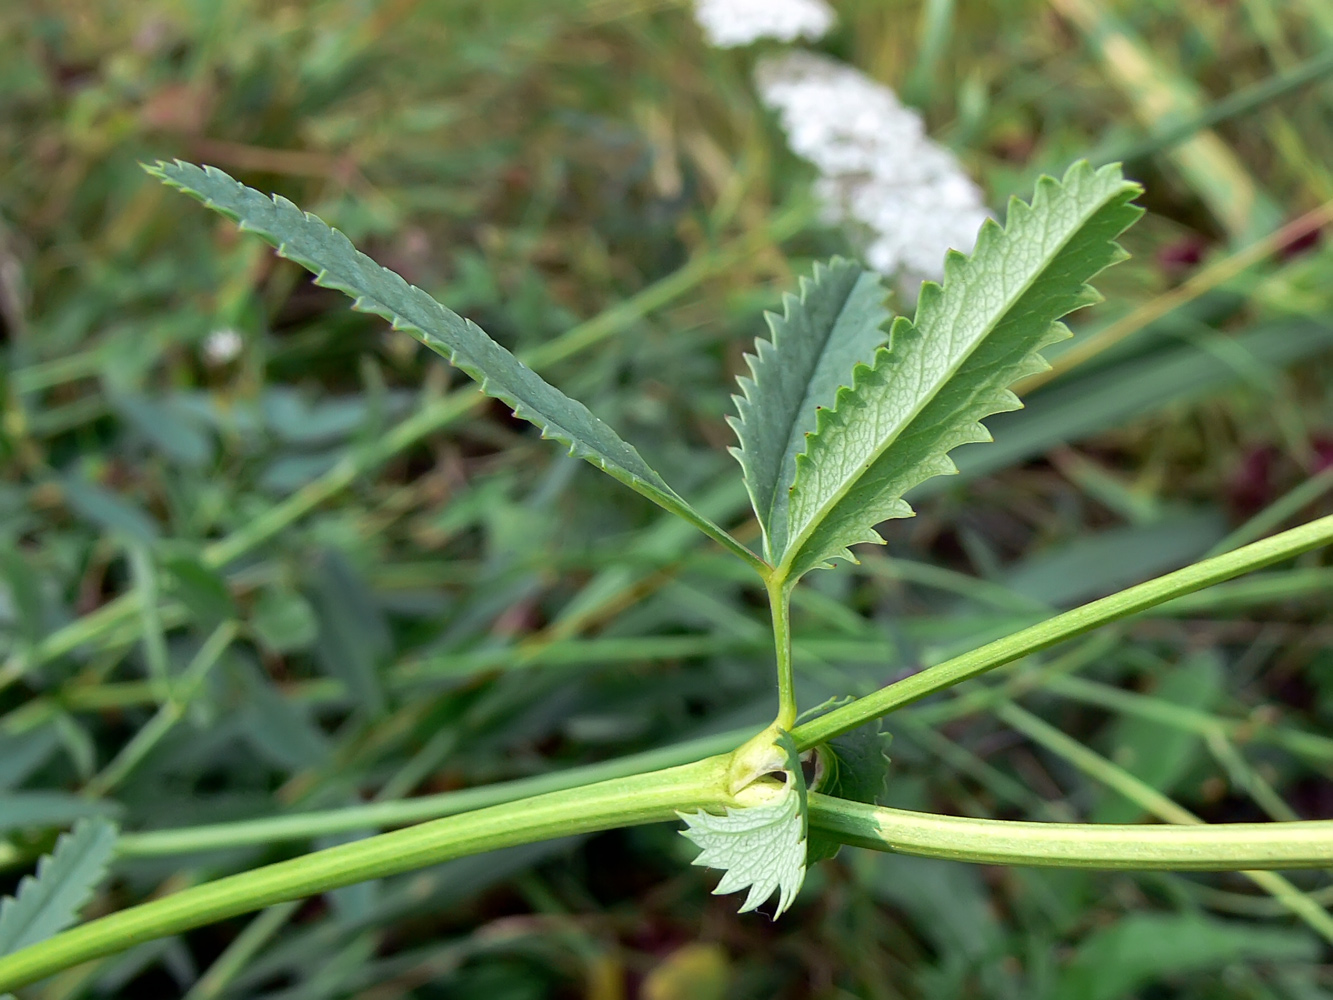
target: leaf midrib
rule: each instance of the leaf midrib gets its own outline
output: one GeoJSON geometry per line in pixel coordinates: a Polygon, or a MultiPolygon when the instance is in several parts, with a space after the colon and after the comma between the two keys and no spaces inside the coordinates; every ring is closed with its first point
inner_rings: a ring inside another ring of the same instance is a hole
{"type": "MultiPolygon", "coordinates": [[[[766,512],[767,524],[771,526],[774,522],[774,514],[778,507],[779,499],[787,495],[781,480],[782,472],[787,468],[789,455],[794,458],[801,453],[792,451],[797,447],[797,433],[802,417],[814,404],[812,394],[815,383],[814,377],[820,370],[823,361],[833,345],[834,335],[857,291],[860,287],[862,277],[865,272],[861,272],[850,286],[836,315],[822,347],[817,356],[798,407],[791,410],[787,423],[784,447],[766,512]]],[[[765,544],[771,546],[771,536],[766,532],[765,544]]],[[[767,554],[771,562],[773,554],[770,550],[767,554]]],[[[836,401],[837,389],[833,395],[836,401]]]]}
{"type": "MultiPolygon", "coordinates": [[[[819,506],[800,533],[785,546],[782,559],[775,568],[775,577],[785,578],[790,574],[793,563],[813,534],[850,492],[855,485],[929,405],[1010,312],[1017,301],[1021,300],[1046,271],[1050,265],[1078,235],[1091,218],[1123,191],[1123,186],[1108,192],[1079,217],[1077,224],[1071,227],[1066,237],[1050,252],[1042,257],[1042,266],[1034,268],[1030,276],[1005,302],[1003,307],[995,312],[995,317],[973,340],[972,344],[935,384],[933,391],[923,394],[906,418],[899,422],[896,432],[878,447],[856,475],[845,479],[825,503],[819,506]]],[[[877,350],[875,368],[894,347],[891,342],[877,350]]],[[[924,336],[924,331],[913,322],[913,327],[924,336]]]]}

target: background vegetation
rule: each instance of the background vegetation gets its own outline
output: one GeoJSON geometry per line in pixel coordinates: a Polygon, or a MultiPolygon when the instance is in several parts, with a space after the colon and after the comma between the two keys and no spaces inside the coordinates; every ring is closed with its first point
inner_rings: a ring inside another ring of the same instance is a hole
{"type": "MultiPolygon", "coordinates": [[[[644,0],[307,0],[303,3],[47,0],[0,6],[0,884],[6,892],[77,815],[110,814],[134,832],[243,820],[477,786],[764,724],[773,712],[771,648],[762,594],[693,532],[548,445],[413,344],[141,172],[138,162],[175,156],[214,164],[320,214],[373,255],[483,326],[601,414],[724,524],[746,510],[724,419],[742,352],[811,261],[850,246],[815,220],[805,167],[752,94],[750,54],[709,50],[682,4],[644,0]]],[[[803,705],[871,688],[1015,627],[1330,507],[1333,255],[1317,229],[1333,212],[1333,16],[1325,3],[1063,0],[993,4],[845,2],[825,49],[898,88],[982,183],[994,207],[1079,156],[1126,159],[1151,212],[1127,237],[1135,258],[1098,281],[1107,295],[1023,411],[990,421],[998,443],[960,451],[961,477],[934,481],[859,568],[814,575],[794,614],[803,705]]],[[[1333,889],[1323,872],[1293,876],[1310,900],[1274,900],[1241,876],[1144,876],[981,868],[851,851],[814,871],[796,907],[776,925],[707,894],[715,877],[687,863],[694,849],[665,825],[481,856],[209,928],[61,975],[31,997],[512,998],[1316,998],[1332,996],[1333,889]]],[[[1333,817],[1333,681],[1326,559],[1314,553],[1295,564],[1213,589],[895,715],[890,804],[1001,818],[1180,819],[1181,805],[1207,821],[1333,817]]],[[[91,914],[331,842],[298,838],[249,845],[221,826],[221,848],[182,853],[180,839],[130,838],[91,914]]]]}

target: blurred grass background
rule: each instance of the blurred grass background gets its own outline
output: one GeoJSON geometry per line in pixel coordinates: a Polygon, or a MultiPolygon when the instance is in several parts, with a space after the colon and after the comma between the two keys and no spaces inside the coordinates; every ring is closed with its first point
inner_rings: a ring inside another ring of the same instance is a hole
{"type": "MultiPolygon", "coordinates": [[[[484,785],[764,723],[773,704],[765,605],[737,565],[476,395],[443,365],[248,237],[144,176],[137,163],[179,155],[289,197],[489,331],[611,422],[680,488],[728,525],[747,509],[724,420],[741,355],[811,261],[851,247],[814,221],[809,168],[792,157],[748,82],[754,54],[705,47],[685,4],[652,0],[143,1],[41,0],[0,8],[0,889],[7,891],[73,817],[106,812],[133,832],[216,824],[484,785]]],[[[1134,257],[1098,283],[1109,301],[1075,320],[1078,337],[1020,411],[990,421],[997,442],[960,451],[961,477],[933,481],[862,566],[812,576],[795,614],[803,704],[865,690],[1043,616],[1331,508],[1333,255],[1319,228],[1333,213],[1333,12],[1323,1],[1028,0],[998,4],[844,2],[824,49],[898,89],[982,184],[995,208],[1077,157],[1125,158],[1151,212],[1126,239],[1134,257]]],[[[514,998],[1319,998],[1333,996],[1333,888],[1323,872],[1292,876],[1303,896],[1236,875],[1144,876],[973,867],[852,851],[812,872],[800,902],[779,924],[736,914],[670,827],[625,831],[469,859],[146,945],[28,990],[26,997],[514,998]]],[[[1316,553],[1057,649],[892,717],[891,804],[974,815],[1129,822],[1189,809],[1207,821],[1333,817],[1333,674],[1326,560],[1316,553]]],[[[124,857],[93,913],[332,842],[309,839],[124,857]]]]}

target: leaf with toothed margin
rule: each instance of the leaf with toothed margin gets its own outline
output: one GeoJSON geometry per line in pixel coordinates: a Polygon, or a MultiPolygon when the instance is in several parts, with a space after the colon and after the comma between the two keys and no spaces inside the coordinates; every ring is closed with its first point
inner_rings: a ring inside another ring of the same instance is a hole
{"type": "Polygon", "coordinates": [[[842,258],[835,258],[826,265],[816,263],[812,278],[801,278],[799,295],[784,294],[782,315],[765,313],[771,336],[756,340],[754,353],[744,356],[751,375],[737,378],[741,393],[733,397],[738,415],[727,418],[740,444],[730,450],[742,466],[745,484],[764,535],[766,552],[770,536],[784,533],[788,490],[795,470],[796,456],[804,450],[806,434],[814,430],[817,409],[834,405],[837,390],[848,383],[855,364],[872,360],[875,350],[887,341],[886,325],[891,315],[883,306],[889,294],[878,275],[842,258]]]}
{"type": "Polygon", "coordinates": [[[693,814],[679,813],[687,828],[680,833],[702,849],[692,864],[723,870],[725,874],[713,892],[718,895],[749,889],[739,913],[751,912],[778,891],[778,901],[772,918],[780,916],[796,898],[805,877],[808,822],[805,779],[793,739],[783,731],[776,740],[788,754],[782,782],[764,776],[737,793],[739,807],[730,807],[721,815],[700,811],[693,814]]]}
{"type": "Polygon", "coordinates": [[[856,366],[850,386],[839,390],[834,408],[821,410],[805,451],[797,457],[784,534],[772,538],[775,560],[790,580],[837,557],[853,559],[848,546],[862,542],[883,543],[873,526],[884,520],[912,515],[902,495],[927,478],[956,471],[947,453],[961,444],[991,439],[980,421],[990,415],[1022,406],[1008,386],[1026,375],[1046,369],[1041,349],[1070,335],[1060,318],[1099,299],[1087,281],[1126,256],[1115,240],[1142,212],[1129,202],[1141,189],[1124,179],[1117,164],[1095,170],[1084,161],[1071,167],[1062,181],[1041,177],[1031,205],[1012,199],[1005,229],[988,219],[970,256],[952,251],[946,257],[944,284],[923,284],[914,321],[900,316],[891,326],[889,346],[878,350],[872,364],[856,366]]]}
{"type": "MultiPolygon", "coordinates": [[[[815,790],[825,795],[879,806],[887,791],[889,759],[885,752],[892,735],[881,731],[881,720],[875,720],[818,746],[820,778],[815,790]]],[[[807,865],[836,857],[842,845],[840,841],[816,831],[811,831],[808,838],[807,865]]]]}
{"type": "Polygon", "coordinates": [[[53,852],[39,859],[35,876],[26,876],[20,881],[15,896],[0,900],[0,956],[7,955],[51,937],[75,921],[81,908],[104,878],[115,847],[118,831],[111,822],[98,818],[77,822],[70,833],[60,835],[53,852]]]}
{"type": "Polygon", "coordinates": [[[271,198],[240,183],[218,169],[174,161],[144,167],[149,173],[239,223],[241,230],[253,232],[277,248],[278,253],[314,272],[316,284],[341,291],[354,298],[353,308],[381,316],[443,356],[479,383],[482,391],[508,404],[516,415],[537,425],[544,436],[567,444],[571,455],[583,458],[641,494],[721,540],[729,536],[680,497],[634,449],[580,403],[549,384],[478,327],[356,249],[345,235],[278,195],[271,198]]]}

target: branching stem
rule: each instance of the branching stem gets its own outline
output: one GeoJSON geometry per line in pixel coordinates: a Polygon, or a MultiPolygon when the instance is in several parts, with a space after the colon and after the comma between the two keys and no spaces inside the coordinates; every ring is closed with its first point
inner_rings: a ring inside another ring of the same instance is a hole
{"type": "Polygon", "coordinates": [[[357,841],[216,880],[100,918],[0,958],[0,993],[39,980],[70,966],[120,951],[127,947],[293,899],[302,898],[363,881],[411,871],[448,860],[507,847],[617,827],[674,819],[678,810],[724,807],[732,803],[724,788],[730,754],[676,767],[602,782],[457,815],[357,841]]]}
{"type": "MultiPolygon", "coordinates": [[[[735,804],[724,790],[731,754],[690,764],[553,793],[459,815],[372,837],[214,881],[97,919],[0,959],[0,990],[12,990],[80,963],[211,922],[370,879],[394,875],[451,859],[556,837],[671,819],[681,810],[719,808],[735,804]]],[[[1049,824],[952,817],[871,806],[810,793],[810,824],[845,842],[874,849],[974,862],[1072,867],[1215,870],[1314,867],[1333,865],[1333,821],[1183,827],[1049,824]]]]}

